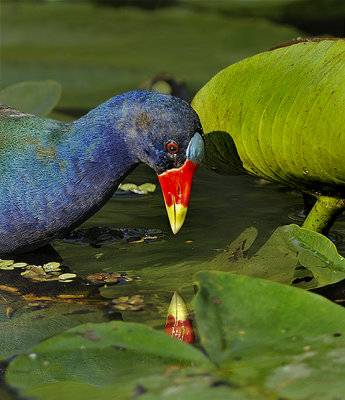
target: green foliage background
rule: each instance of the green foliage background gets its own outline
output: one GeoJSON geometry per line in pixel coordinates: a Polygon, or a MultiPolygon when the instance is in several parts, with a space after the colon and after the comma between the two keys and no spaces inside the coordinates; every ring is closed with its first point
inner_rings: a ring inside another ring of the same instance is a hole
{"type": "Polygon", "coordinates": [[[254,54],[267,49],[276,44],[303,34],[296,28],[278,24],[262,18],[234,17],[212,10],[205,11],[187,7],[161,8],[146,10],[128,7],[119,8],[98,6],[91,3],[79,2],[64,2],[60,3],[48,2],[2,2],[2,37],[1,87],[23,81],[32,81],[48,79],[54,79],[62,84],[62,97],[58,107],[64,109],[89,109],[115,94],[136,89],[141,82],[161,72],[170,72],[177,79],[185,81],[190,91],[191,98],[211,77],[226,66],[254,54]]]}

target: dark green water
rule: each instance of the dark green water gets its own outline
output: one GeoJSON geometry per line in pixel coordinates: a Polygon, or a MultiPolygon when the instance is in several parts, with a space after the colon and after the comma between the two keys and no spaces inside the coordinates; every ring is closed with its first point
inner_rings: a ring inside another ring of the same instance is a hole
{"type": "MultiPolygon", "coordinates": [[[[144,196],[132,197],[113,197],[104,208],[85,223],[81,228],[101,227],[124,228],[140,228],[163,231],[161,239],[147,243],[126,243],[122,241],[105,244],[98,248],[87,245],[78,245],[56,241],[54,247],[72,271],[83,277],[96,272],[124,272],[136,275],[140,279],[120,285],[114,285],[101,290],[102,295],[111,298],[126,295],[142,294],[145,300],[145,310],[140,312],[122,312],[123,320],[144,322],[156,327],[163,327],[169,299],[175,290],[179,291],[188,303],[194,294],[193,275],[200,269],[205,268],[205,262],[212,259],[240,234],[247,227],[253,226],[260,230],[256,245],[262,244],[279,225],[291,223],[289,216],[303,207],[302,199],[299,193],[290,191],[277,185],[264,183],[250,176],[221,176],[200,167],[194,179],[188,215],[183,228],[176,236],[171,233],[166,214],[161,192],[158,187],[155,193],[144,196]]],[[[141,166],[128,177],[126,181],[138,184],[146,182],[158,182],[155,174],[147,167],[141,166]]]]}

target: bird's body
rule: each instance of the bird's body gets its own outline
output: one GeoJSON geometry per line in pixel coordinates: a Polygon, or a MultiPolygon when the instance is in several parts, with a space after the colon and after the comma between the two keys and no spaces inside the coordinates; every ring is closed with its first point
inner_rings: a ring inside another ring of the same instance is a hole
{"type": "Polygon", "coordinates": [[[186,160],[186,149],[192,136],[200,127],[196,114],[185,102],[172,97],[146,91],[138,91],[116,96],[91,111],[87,115],[72,123],[67,123],[37,117],[3,106],[0,111],[0,253],[24,251],[42,246],[60,234],[76,227],[99,209],[109,199],[123,179],[141,162],[148,163],[159,175],[167,170],[181,167],[186,160]],[[166,151],[166,142],[172,139],[180,143],[180,153],[171,157],[166,151]]]}

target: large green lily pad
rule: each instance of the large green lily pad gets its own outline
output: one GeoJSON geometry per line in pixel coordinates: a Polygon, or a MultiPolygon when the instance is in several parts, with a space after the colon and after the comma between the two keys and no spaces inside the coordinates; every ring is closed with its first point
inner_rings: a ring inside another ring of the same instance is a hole
{"type": "MultiPolygon", "coordinates": [[[[64,334],[53,338],[32,349],[30,353],[17,359],[8,375],[8,382],[23,389],[24,396],[35,396],[39,399],[55,399],[61,388],[69,399],[75,400],[85,398],[85,393],[89,393],[92,398],[113,399],[115,392],[118,399],[131,398],[136,395],[144,394],[148,391],[157,395],[163,391],[167,391],[167,399],[174,396],[173,385],[179,390],[186,387],[191,394],[195,389],[195,400],[215,380],[206,372],[214,367],[206,356],[193,347],[178,341],[160,332],[154,331],[146,326],[133,323],[110,322],[106,324],[87,324],[68,331],[64,334]],[[28,376],[25,372],[28,367],[32,371],[28,376]],[[169,397],[168,389],[173,392],[169,397]],[[16,379],[21,376],[21,383],[16,379]]],[[[224,395],[222,387],[219,392],[224,395]]]]}
{"type": "Polygon", "coordinates": [[[106,320],[104,313],[99,307],[91,306],[83,306],[75,304],[51,304],[46,308],[39,308],[45,305],[33,306],[30,308],[24,308],[13,313],[10,319],[6,317],[6,308],[9,304],[1,304],[0,309],[1,313],[0,318],[0,333],[1,337],[0,348],[0,360],[4,360],[28,349],[34,345],[45,339],[62,332],[67,329],[87,321],[98,322],[102,322],[106,320]]]}
{"type": "MultiPolygon", "coordinates": [[[[211,135],[215,132],[226,132],[235,144],[236,153],[232,150],[227,153],[229,163],[240,162],[245,170],[252,174],[274,181],[294,186],[302,190],[338,197],[345,192],[345,164],[342,150],[345,144],[345,136],[342,128],[345,124],[345,115],[343,111],[345,102],[345,39],[304,42],[259,54],[232,65],[220,72],[203,87],[195,97],[192,104],[199,116],[206,135],[211,135]]],[[[218,159],[216,152],[207,157],[218,159]]],[[[217,133],[214,140],[219,140],[217,133]]]]}
{"type": "Polygon", "coordinates": [[[190,399],[226,398],[243,399],[327,399],[343,398],[345,353],[345,310],[318,295],[284,285],[223,272],[205,272],[198,273],[199,289],[195,306],[196,321],[203,351],[139,324],[119,322],[81,325],[45,341],[13,360],[7,370],[6,381],[28,399],[54,400],[62,397],[75,400],[85,398],[85,393],[92,399],[114,399],[114,392],[118,400],[139,397],[146,399],[155,399],[183,397],[190,399]]]}
{"type": "Polygon", "coordinates": [[[299,289],[262,280],[253,280],[246,277],[218,272],[202,272],[198,275],[200,290],[196,300],[196,308],[197,322],[202,344],[210,358],[220,367],[224,377],[239,385],[264,388],[284,398],[295,399],[342,399],[345,386],[344,378],[345,354],[345,309],[321,297],[299,289]]]}

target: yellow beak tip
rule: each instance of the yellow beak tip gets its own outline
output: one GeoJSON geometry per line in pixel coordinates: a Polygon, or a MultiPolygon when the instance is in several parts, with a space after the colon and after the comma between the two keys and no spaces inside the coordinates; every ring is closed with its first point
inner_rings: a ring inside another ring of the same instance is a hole
{"type": "Polygon", "coordinates": [[[173,234],[177,234],[181,228],[184,222],[187,212],[187,207],[183,206],[184,205],[174,203],[170,206],[166,206],[168,216],[170,224],[173,234]]]}
{"type": "Polygon", "coordinates": [[[174,235],[176,235],[179,231],[181,229],[182,225],[180,226],[175,226],[171,225],[171,229],[174,235]]]}

